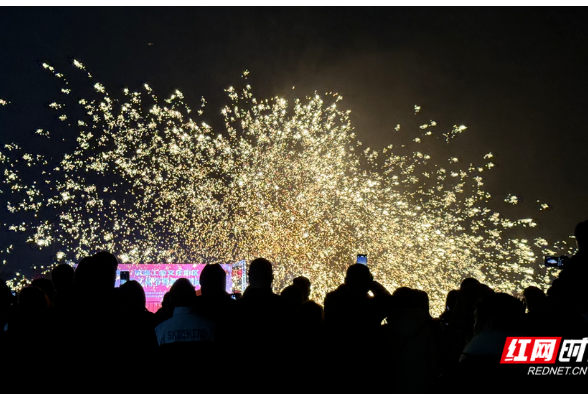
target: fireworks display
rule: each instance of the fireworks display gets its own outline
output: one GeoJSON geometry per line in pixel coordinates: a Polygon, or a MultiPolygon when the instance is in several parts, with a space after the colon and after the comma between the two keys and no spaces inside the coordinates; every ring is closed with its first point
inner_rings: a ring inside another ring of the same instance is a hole
{"type": "MultiPolygon", "coordinates": [[[[467,129],[456,125],[448,132],[438,132],[436,121],[417,121],[412,155],[400,155],[393,144],[377,152],[358,142],[347,111],[337,108],[342,97],[335,93],[318,94],[291,101],[282,98],[256,99],[243,73],[244,87],[225,89],[231,102],[221,110],[226,124],[220,131],[202,121],[202,107],[194,120],[180,90],[161,101],[147,84],[139,91],[124,90],[119,99],[114,97],[76,60],[73,65],[87,75],[95,92],[83,98],[72,89],[65,76],[48,64],[42,66],[62,82],[61,100],[49,104],[65,130],[76,129],[76,150],[57,158],[28,153],[18,143],[5,144],[0,154],[3,176],[0,191],[11,196],[5,207],[22,223],[2,221],[6,228],[35,247],[55,249],[56,261],[73,263],[98,250],[109,250],[124,263],[174,263],[229,262],[264,257],[275,263],[275,290],[280,290],[300,274],[312,280],[312,298],[322,303],[325,294],[343,282],[344,272],[358,253],[368,254],[368,263],[376,280],[391,291],[403,285],[428,291],[433,315],[441,313],[447,291],[457,288],[463,277],[472,276],[498,290],[513,294],[532,284],[545,289],[555,273],[542,267],[542,255],[563,251],[541,238],[531,240],[506,238],[505,231],[517,227],[533,228],[537,222],[531,219],[510,220],[489,208],[490,194],[483,190],[482,175],[494,166],[491,152],[477,166],[453,157],[438,160],[418,147],[439,136],[447,142],[467,129]]],[[[62,141],[62,133],[39,128],[34,134],[50,143],[62,141]]],[[[503,202],[518,204],[517,195],[509,195],[503,202]]],[[[21,274],[11,282],[16,287],[23,283],[21,274]]],[[[422,107],[415,106],[415,122],[422,107]]],[[[11,252],[11,244],[1,251],[11,252]]]]}

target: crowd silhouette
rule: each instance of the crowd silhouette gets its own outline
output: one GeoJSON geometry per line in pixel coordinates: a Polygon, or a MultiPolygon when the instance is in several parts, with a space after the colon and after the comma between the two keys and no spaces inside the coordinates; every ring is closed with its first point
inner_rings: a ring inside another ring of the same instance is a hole
{"type": "Polygon", "coordinates": [[[145,291],[137,281],[129,281],[115,289],[118,260],[110,253],[100,252],[80,260],[76,270],[66,263],[53,268],[49,277],[36,279],[14,296],[4,283],[0,288],[0,357],[5,391],[80,392],[375,392],[412,393],[435,392],[496,392],[543,391],[556,378],[527,376],[525,366],[499,364],[507,336],[557,336],[574,339],[588,337],[588,220],[578,224],[575,231],[578,249],[546,293],[530,285],[518,297],[497,291],[473,278],[467,278],[447,294],[445,310],[437,319],[430,316],[428,292],[407,287],[397,288],[391,293],[374,279],[367,265],[355,264],[348,267],[343,283],[324,297],[324,307],[310,299],[313,282],[300,275],[278,294],[273,292],[274,271],[271,262],[261,257],[251,261],[248,270],[249,286],[238,300],[225,291],[226,273],[219,264],[207,264],[200,274],[200,296],[188,279],[178,278],[163,299],[161,308],[154,314],[146,309],[145,291]]]}

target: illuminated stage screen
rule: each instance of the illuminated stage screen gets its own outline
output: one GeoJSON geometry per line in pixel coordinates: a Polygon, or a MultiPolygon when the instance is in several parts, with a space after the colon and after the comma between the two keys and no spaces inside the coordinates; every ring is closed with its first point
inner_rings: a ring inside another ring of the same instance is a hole
{"type": "MultiPolygon", "coordinates": [[[[129,271],[129,280],[134,280],[140,283],[145,292],[146,298],[146,306],[148,310],[154,312],[161,307],[161,303],[164,295],[171,287],[176,280],[180,278],[187,278],[195,287],[198,293],[200,289],[200,275],[206,264],[119,264],[115,286],[120,287],[120,271],[129,271]]],[[[238,262],[234,264],[220,264],[227,274],[226,289],[227,293],[242,292],[244,287],[244,276],[245,262],[238,262]]]]}

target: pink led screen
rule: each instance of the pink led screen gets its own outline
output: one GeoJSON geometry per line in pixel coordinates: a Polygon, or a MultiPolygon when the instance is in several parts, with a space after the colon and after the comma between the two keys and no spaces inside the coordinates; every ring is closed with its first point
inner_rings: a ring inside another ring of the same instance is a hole
{"type": "MultiPolygon", "coordinates": [[[[154,312],[161,307],[161,302],[164,295],[178,278],[188,278],[198,291],[200,290],[200,284],[199,277],[206,264],[119,264],[115,286],[120,287],[120,271],[129,271],[129,279],[134,280],[140,283],[145,291],[147,307],[150,311],[154,312]]],[[[226,289],[228,293],[241,290],[232,283],[234,282],[240,282],[242,273],[241,268],[233,268],[233,264],[220,264],[227,273],[226,289]]]]}

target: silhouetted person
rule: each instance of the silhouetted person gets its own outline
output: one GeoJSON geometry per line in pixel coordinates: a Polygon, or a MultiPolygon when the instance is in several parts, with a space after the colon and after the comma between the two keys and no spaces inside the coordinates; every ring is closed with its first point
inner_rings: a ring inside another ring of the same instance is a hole
{"type": "Polygon", "coordinates": [[[303,295],[300,289],[295,285],[290,285],[285,288],[284,288],[280,294],[280,296],[281,296],[289,300],[293,306],[297,308],[302,304],[303,300],[303,295]]]}
{"type": "Polygon", "coordinates": [[[544,305],[545,297],[546,299],[546,294],[540,288],[533,286],[528,286],[523,292],[524,303],[529,314],[530,313],[536,313],[541,311],[544,305]]]}
{"type": "Polygon", "coordinates": [[[310,300],[300,305],[298,309],[298,319],[302,329],[307,335],[312,335],[311,338],[319,334],[322,327],[324,316],[324,311],[322,307],[315,302],[310,300]]]}
{"type": "Polygon", "coordinates": [[[237,335],[246,344],[248,373],[255,374],[248,377],[253,380],[258,373],[267,374],[267,381],[274,382],[285,377],[278,375],[279,369],[272,366],[276,350],[287,348],[293,339],[294,313],[294,308],[288,300],[272,292],[272,285],[274,277],[272,264],[264,258],[257,258],[251,262],[248,269],[249,285],[245,291],[242,298],[236,301],[236,306],[237,317],[236,321],[237,335]]]}
{"type": "Polygon", "coordinates": [[[174,306],[172,305],[170,297],[170,293],[169,291],[164,294],[161,305],[161,307],[156,311],[155,316],[155,326],[172,317],[173,315],[174,306]]]}
{"type": "MultiPolygon", "coordinates": [[[[93,256],[83,258],[79,263],[75,271],[75,284],[76,298],[74,327],[64,332],[59,336],[67,335],[71,352],[71,362],[79,366],[74,373],[79,373],[76,379],[88,379],[92,376],[105,378],[108,371],[100,366],[111,363],[117,351],[121,346],[121,338],[129,337],[128,326],[125,322],[114,291],[113,270],[113,265],[93,256]]],[[[115,385],[115,381],[110,381],[115,385]]]]}
{"type": "Polygon", "coordinates": [[[384,317],[383,310],[378,301],[378,297],[390,295],[386,289],[373,280],[372,274],[367,266],[363,264],[353,264],[347,270],[344,284],[340,285],[336,290],[326,294],[324,305],[325,324],[326,328],[341,340],[347,341],[353,339],[366,340],[380,325],[384,317]],[[373,298],[367,294],[370,290],[375,291],[373,298]]]}
{"type": "Polygon", "coordinates": [[[56,310],[65,309],[69,310],[73,307],[75,290],[74,289],[74,279],[75,273],[73,268],[67,264],[61,264],[52,269],[51,277],[55,290],[55,306],[56,310]]]}
{"type": "Polygon", "coordinates": [[[452,312],[455,307],[459,291],[457,290],[450,290],[447,295],[446,299],[445,308],[444,312],[440,315],[439,319],[444,327],[449,324],[450,317],[452,312]]]}
{"type": "Polygon", "coordinates": [[[47,296],[49,303],[49,309],[53,309],[54,305],[55,297],[55,290],[53,284],[50,279],[42,278],[37,278],[32,281],[31,285],[39,288],[43,290],[47,296]]]}
{"type": "Polygon", "coordinates": [[[83,257],[79,262],[75,270],[74,274],[75,286],[75,290],[78,297],[84,297],[84,301],[90,293],[90,292],[94,291],[94,283],[93,279],[94,271],[94,259],[91,257],[83,257]]]}
{"type": "Polygon", "coordinates": [[[433,380],[436,376],[438,357],[438,347],[433,326],[433,322],[429,312],[428,296],[422,291],[406,287],[402,287],[395,290],[388,304],[387,318],[387,324],[381,327],[381,335],[383,340],[381,358],[391,361],[379,378],[384,379],[388,376],[394,376],[394,391],[402,393],[420,393],[427,392],[432,389],[433,380]]]}
{"type": "MultiPolygon", "coordinates": [[[[484,332],[497,332],[520,333],[522,326],[522,318],[525,312],[525,306],[522,301],[510,295],[503,293],[491,293],[480,301],[475,310],[474,334],[477,336],[484,332]]],[[[499,353],[502,354],[502,346],[499,353]]]]}
{"type": "Polygon", "coordinates": [[[527,312],[524,317],[524,324],[525,322],[524,330],[527,335],[534,336],[540,336],[546,322],[547,300],[545,292],[539,288],[534,286],[529,286],[523,290],[523,302],[525,305],[527,312]]]}
{"type": "Polygon", "coordinates": [[[210,342],[214,341],[215,327],[214,323],[208,318],[197,314],[195,310],[196,296],[195,288],[187,278],[179,278],[174,283],[170,289],[170,299],[174,307],[173,317],[159,324],[155,329],[159,346],[181,342],[210,342]]]}
{"type": "Polygon", "coordinates": [[[120,286],[120,297],[124,323],[127,325],[128,332],[133,341],[132,348],[140,355],[151,352],[157,347],[157,339],[155,333],[155,315],[146,309],[146,299],[144,290],[138,281],[131,280],[120,286]]]}
{"type": "Polygon", "coordinates": [[[97,267],[100,269],[104,269],[108,270],[111,274],[104,273],[100,275],[100,281],[104,280],[104,284],[110,287],[114,288],[116,280],[116,274],[118,267],[118,261],[116,257],[112,254],[106,251],[102,251],[97,253],[92,256],[96,262],[97,267]],[[109,279],[106,278],[109,276],[109,279]]]}
{"type": "Polygon", "coordinates": [[[75,272],[73,268],[68,264],[60,264],[52,269],[51,274],[51,279],[55,288],[56,292],[61,291],[68,291],[73,289],[75,280],[75,272]]]}
{"type": "Polygon", "coordinates": [[[169,366],[173,372],[178,384],[193,382],[195,370],[198,375],[198,387],[203,391],[208,391],[207,387],[211,384],[211,380],[218,371],[218,356],[215,345],[216,335],[216,325],[212,320],[198,313],[195,307],[196,301],[196,291],[191,282],[185,278],[178,278],[170,289],[170,300],[174,308],[172,317],[157,325],[155,329],[162,363],[169,366]]]}
{"type": "Polygon", "coordinates": [[[485,386],[493,392],[515,391],[527,391],[524,386],[527,373],[526,366],[506,366],[499,364],[503,352],[507,337],[512,336],[526,336],[522,330],[525,311],[525,306],[522,301],[510,295],[503,293],[490,293],[477,304],[475,310],[474,337],[464,348],[458,364],[443,378],[445,386],[443,391],[478,392],[485,386]]]}
{"type": "MultiPolygon", "coordinates": [[[[346,369],[353,367],[355,377],[353,382],[357,384],[366,380],[369,375],[366,369],[358,370],[357,366],[365,361],[366,349],[375,349],[380,346],[376,341],[377,332],[385,315],[385,300],[390,296],[386,289],[373,280],[373,276],[366,265],[357,263],[350,266],[347,270],[344,284],[326,295],[324,303],[324,323],[327,358],[329,365],[325,379],[329,390],[336,390],[341,374],[344,374],[346,369]],[[374,293],[373,298],[367,294],[370,290],[374,293]]],[[[360,390],[360,387],[354,387],[351,391],[360,390]]]]}
{"type": "Polygon", "coordinates": [[[324,310],[322,306],[315,302],[309,299],[311,291],[311,283],[309,279],[303,276],[300,276],[293,279],[293,284],[297,286],[301,291],[303,296],[302,303],[298,308],[298,316],[299,332],[300,338],[305,346],[310,346],[315,347],[320,344],[319,342],[324,315],[324,310]]]}
{"type": "Polygon", "coordinates": [[[281,344],[289,333],[287,329],[291,326],[294,308],[287,299],[281,297],[272,291],[272,285],[274,277],[272,264],[264,258],[257,258],[251,262],[248,272],[249,280],[249,285],[244,293],[243,298],[237,301],[238,311],[242,320],[243,333],[252,346],[255,346],[257,351],[269,350],[272,346],[281,344]]]}
{"type": "Polygon", "coordinates": [[[466,278],[460,286],[454,310],[451,313],[449,323],[446,327],[445,344],[441,362],[442,368],[449,367],[458,362],[461,353],[465,345],[470,341],[474,334],[474,315],[477,304],[486,296],[494,292],[488,286],[480,283],[475,278],[466,278]]]}
{"type": "Polygon", "coordinates": [[[200,275],[201,295],[196,297],[196,307],[198,314],[207,317],[215,323],[216,327],[216,335],[215,340],[222,342],[227,342],[231,340],[232,336],[230,331],[232,328],[230,323],[234,317],[234,312],[235,302],[226,291],[227,279],[227,274],[220,264],[209,264],[204,267],[200,275]]]}
{"type": "Polygon", "coordinates": [[[577,224],[574,232],[577,244],[578,251],[570,259],[559,274],[558,278],[553,281],[551,287],[548,289],[547,294],[551,301],[559,308],[566,308],[575,312],[588,314],[588,299],[586,294],[588,285],[588,220],[577,224]]]}
{"type": "Polygon", "coordinates": [[[18,297],[17,311],[15,316],[8,324],[6,334],[6,349],[10,353],[2,356],[9,360],[26,362],[42,344],[53,340],[53,328],[51,324],[50,313],[50,303],[46,294],[41,288],[34,286],[29,286],[24,288],[19,292],[18,297]]]}
{"type": "Polygon", "coordinates": [[[468,277],[463,280],[460,285],[460,289],[462,289],[471,285],[479,285],[480,283],[478,280],[472,277],[468,277]]]}
{"type": "Polygon", "coordinates": [[[552,282],[551,286],[547,291],[547,296],[544,305],[543,317],[545,321],[541,333],[547,336],[561,336],[565,339],[574,339],[588,336],[588,220],[578,223],[574,232],[576,239],[578,250],[563,267],[557,278],[552,282]]]}
{"type": "Polygon", "coordinates": [[[302,302],[305,302],[309,300],[309,298],[311,291],[311,283],[309,279],[303,276],[300,276],[293,279],[293,284],[295,285],[299,288],[301,292],[303,297],[302,302]]]}

